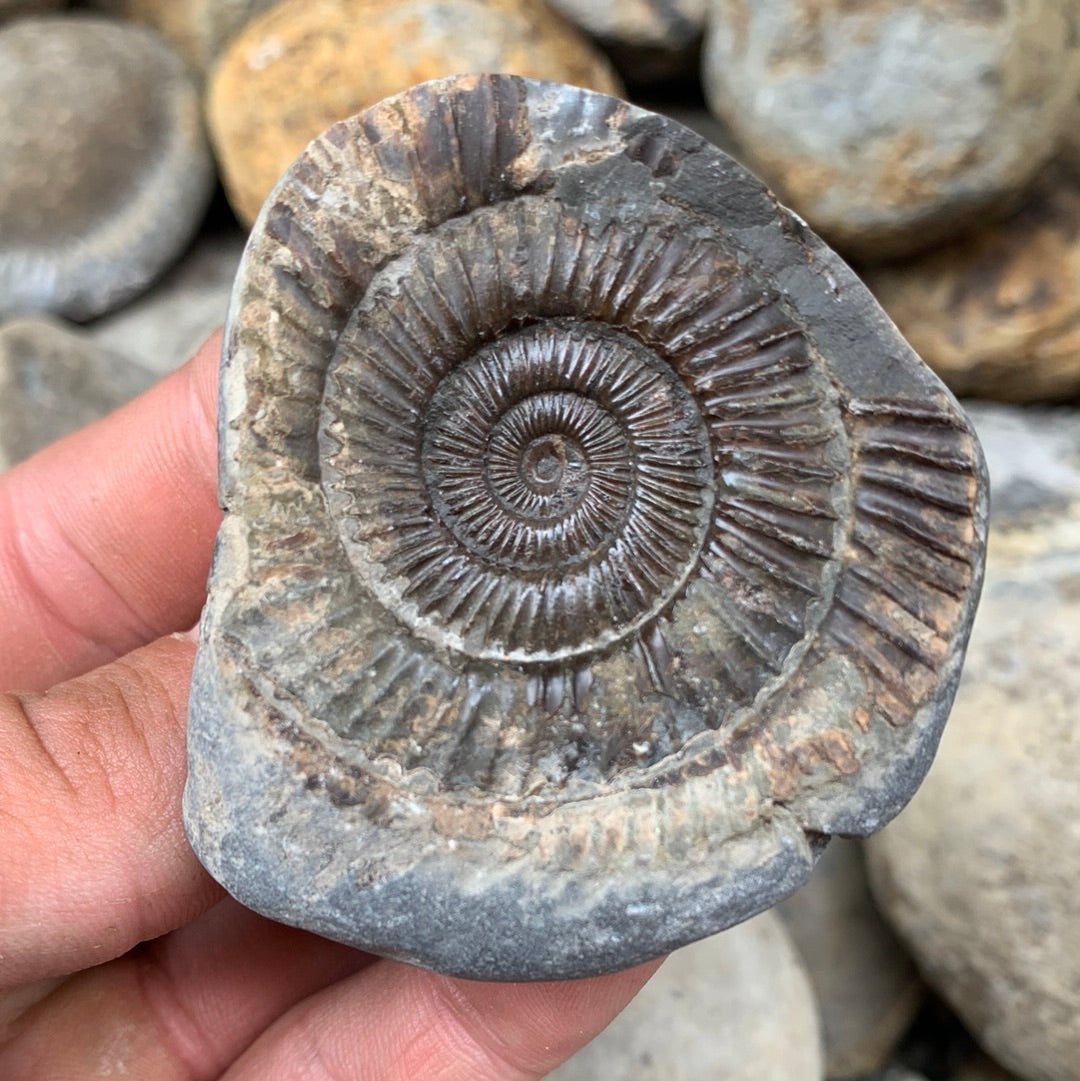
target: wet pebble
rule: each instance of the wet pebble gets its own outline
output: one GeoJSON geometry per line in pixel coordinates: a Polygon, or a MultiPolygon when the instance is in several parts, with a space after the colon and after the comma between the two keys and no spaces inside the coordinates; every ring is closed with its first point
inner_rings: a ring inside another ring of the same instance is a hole
{"type": "Polygon", "coordinates": [[[1080,799],[1076,704],[1080,699],[1080,414],[1071,410],[1022,410],[985,405],[973,410],[973,419],[986,448],[994,497],[985,585],[958,697],[933,767],[911,805],[868,845],[873,884],[880,903],[915,955],[925,976],[953,1007],[978,1041],[1002,1064],[1029,1081],[1080,1081],[1080,799]]]}
{"type": "Polygon", "coordinates": [[[444,75],[475,72],[502,72],[536,77],[617,93],[621,87],[608,62],[569,24],[532,0],[285,0],[250,23],[224,53],[211,78],[208,90],[208,118],[231,202],[239,217],[250,225],[280,175],[311,139],[336,122],[416,83],[444,75]]]}
{"type": "Polygon", "coordinates": [[[82,320],[101,314],[138,294],[179,256],[196,230],[213,190],[214,170],[202,129],[197,95],[180,59],[152,30],[96,17],[57,16],[15,21],[0,28],[0,222],[0,316],[45,310],[82,320]]]}
{"type": "Polygon", "coordinates": [[[1075,0],[965,0],[851,4],[848,0],[712,0],[703,71],[711,106],[731,127],[764,178],[827,239],[849,253],[875,259],[917,251],[981,219],[1024,187],[1056,150],[1068,126],[1080,82],[1080,7],[1075,0]]]}
{"type": "Polygon", "coordinates": [[[549,1077],[547,1081],[697,1081],[714,1078],[726,1081],[821,1081],[824,1074],[815,1000],[806,973],[778,917],[770,912],[673,954],[623,1013],[600,1036],[549,1077]]]}

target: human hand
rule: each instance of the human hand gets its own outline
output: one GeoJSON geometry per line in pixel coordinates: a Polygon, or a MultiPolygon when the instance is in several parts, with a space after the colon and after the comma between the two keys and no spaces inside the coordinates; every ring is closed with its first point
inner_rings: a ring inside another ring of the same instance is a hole
{"type": "Polygon", "coordinates": [[[184,720],[195,644],[183,631],[198,618],[219,512],[216,500],[216,375],[221,336],[215,335],[189,364],[127,407],[0,476],[0,689],[0,780],[0,1076],[8,1081],[60,1081],[112,1077],[165,1081],[222,1078],[232,1081],[524,1079],[542,1077],[591,1038],[628,1002],[656,965],[608,977],[559,984],[503,985],[456,980],[371,956],[259,917],[226,898],[202,869],[184,838],[179,809],[185,769],[184,720]]]}

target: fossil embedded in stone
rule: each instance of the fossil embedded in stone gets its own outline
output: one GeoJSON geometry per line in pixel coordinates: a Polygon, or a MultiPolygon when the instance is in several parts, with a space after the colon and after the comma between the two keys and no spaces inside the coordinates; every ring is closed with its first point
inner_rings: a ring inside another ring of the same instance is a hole
{"type": "Polygon", "coordinates": [[[918,360],[846,266],[734,161],[682,126],[598,93],[511,77],[475,76],[430,82],[330,129],[300,157],[264,207],[241,268],[227,330],[222,372],[221,497],[225,507],[192,693],[186,820],[196,852],[233,894],[261,912],[368,949],[462,975],[510,980],[578,976],[627,966],[718,930],[769,906],[804,880],[828,834],[867,834],[900,810],[924,774],[952,698],[981,572],[985,496],[979,447],[952,397],[918,360]]]}

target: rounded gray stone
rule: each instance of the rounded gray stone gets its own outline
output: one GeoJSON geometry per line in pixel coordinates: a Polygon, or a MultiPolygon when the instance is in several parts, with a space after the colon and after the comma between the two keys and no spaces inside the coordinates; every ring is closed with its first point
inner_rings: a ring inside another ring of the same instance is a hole
{"type": "Polygon", "coordinates": [[[972,634],[964,677],[937,759],[921,791],[897,820],[868,844],[875,894],[928,978],[994,1058],[1028,1081],[1076,1081],[1080,1076],[1080,920],[1076,891],[1080,875],[1080,748],[1076,736],[1076,705],[1080,694],[1080,415],[1071,410],[1022,410],[979,405],[971,413],[986,449],[995,495],[983,599],[972,634]]]}
{"type": "Polygon", "coordinates": [[[700,36],[704,28],[707,0],[551,0],[551,6],[593,36],[608,42],[638,47],[680,50],[692,45],[700,36]]]}
{"type": "Polygon", "coordinates": [[[20,317],[0,326],[0,470],[8,468],[71,432],[102,417],[147,388],[153,381],[153,375],[146,369],[94,344],[84,333],[49,319],[20,317]]]}
{"type": "Polygon", "coordinates": [[[834,837],[820,859],[808,883],[777,907],[808,971],[820,1008],[828,1077],[833,1081],[861,1078],[883,1069],[918,1011],[926,988],[906,950],[878,911],[870,894],[861,842],[834,837]]]}
{"type": "Polygon", "coordinates": [[[0,234],[0,315],[45,310],[82,320],[98,315],[137,295],[176,259],[193,236],[211,196],[215,173],[204,136],[198,97],[180,59],[150,30],[97,17],[58,16],[19,20],[0,29],[0,234]]]}
{"type": "Polygon", "coordinates": [[[980,449],[954,399],[912,353],[851,271],[739,165],[689,130],[603,94],[511,77],[478,76],[430,82],[330,129],[303,154],[264,207],[245,252],[230,310],[222,365],[220,495],[227,512],[218,541],[192,688],[185,820],[195,852],[232,894],[259,911],[380,953],[477,979],[555,979],[623,968],[724,928],[766,908],[806,879],[827,834],[869,834],[897,813],[926,772],[951,700],[980,580],[985,501],[980,449]]]}
{"type": "Polygon", "coordinates": [[[181,261],[141,296],[121,309],[95,321],[86,328],[89,336],[103,347],[149,368],[162,376],[186,362],[210,334],[224,323],[233,282],[246,240],[246,234],[236,227],[214,231],[203,231],[181,261]]]}
{"type": "Polygon", "coordinates": [[[851,4],[836,0],[712,0],[702,73],[711,107],[730,125],[752,164],[784,199],[832,243],[862,258],[877,259],[921,250],[989,216],[1020,191],[1055,152],[1068,126],[1080,83],[1080,7],[1072,0],[1013,0],[851,4]]]}
{"type": "Polygon", "coordinates": [[[699,1081],[716,1078],[725,1081],[821,1081],[825,1075],[814,995],[797,953],[779,920],[769,913],[674,953],[619,1017],[607,1029],[560,1068],[547,1076],[547,1081],[699,1081]]]}

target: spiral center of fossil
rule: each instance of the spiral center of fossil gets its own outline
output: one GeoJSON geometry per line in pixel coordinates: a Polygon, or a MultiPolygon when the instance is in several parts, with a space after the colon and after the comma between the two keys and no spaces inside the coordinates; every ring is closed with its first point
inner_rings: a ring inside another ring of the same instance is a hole
{"type": "MultiPolygon", "coordinates": [[[[337,459],[358,507],[345,536],[373,590],[419,634],[471,656],[523,664],[553,664],[606,649],[634,635],[673,602],[696,567],[714,505],[711,450],[706,425],[688,390],[672,367],[632,336],[605,324],[551,317],[477,344],[467,356],[444,363],[420,408],[405,398],[392,402],[379,364],[358,366],[359,383],[348,401],[356,417],[341,431],[348,449],[337,459]]],[[[393,354],[395,346],[390,342],[376,350],[381,359],[393,354]]]]}
{"type": "Polygon", "coordinates": [[[525,451],[522,464],[522,478],[525,484],[538,494],[548,494],[557,489],[566,469],[581,472],[585,466],[579,448],[569,445],[565,439],[557,435],[549,435],[534,440],[525,451]]]}

